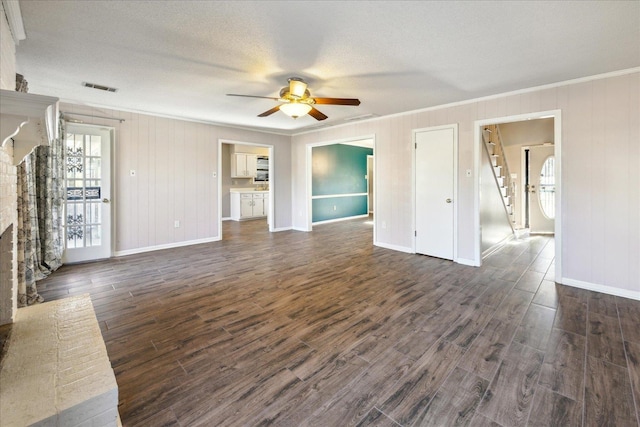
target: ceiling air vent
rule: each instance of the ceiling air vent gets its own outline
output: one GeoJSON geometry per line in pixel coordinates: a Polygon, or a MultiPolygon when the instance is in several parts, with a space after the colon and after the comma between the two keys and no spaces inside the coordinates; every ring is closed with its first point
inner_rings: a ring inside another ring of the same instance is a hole
{"type": "Polygon", "coordinates": [[[116,88],[114,88],[102,85],[92,83],[84,82],[81,84],[86,87],[104,91],[111,92],[116,92],[119,90],[116,88]]]}
{"type": "Polygon", "coordinates": [[[344,121],[353,121],[362,120],[370,118],[377,117],[377,115],[369,113],[370,114],[359,115],[361,116],[350,117],[344,118],[344,121]]]}

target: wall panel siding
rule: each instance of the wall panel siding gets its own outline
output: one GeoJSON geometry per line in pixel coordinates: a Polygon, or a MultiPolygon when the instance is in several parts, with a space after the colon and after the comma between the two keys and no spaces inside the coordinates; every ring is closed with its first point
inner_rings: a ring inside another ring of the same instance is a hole
{"type": "Polygon", "coordinates": [[[411,154],[410,143],[412,129],[459,123],[458,258],[474,259],[473,198],[473,181],[463,176],[465,170],[473,166],[474,121],[557,109],[561,110],[562,152],[563,277],[573,281],[607,286],[640,294],[639,252],[640,194],[640,120],[640,71],[632,70],[625,74],[474,101],[459,106],[450,106],[396,116],[387,117],[296,135],[292,138],[293,172],[293,211],[305,214],[294,217],[295,226],[306,222],[306,190],[304,183],[305,145],[375,134],[377,183],[376,238],[382,244],[412,247],[412,229],[411,154]]]}
{"type": "Polygon", "coordinates": [[[217,179],[213,179],[213,172],[217,171],[218,139],[227,139],[274,145],[275,179],[274,195],[275,203],[274,227],[279,228],[291,227],[291,162],[290,137],[251,131],[128,112],[63,103],[60,108],[63,112],[122,118],[125,122],[78,116],[84,123],[113,127],[115,131],[115,155],[113,159],[113,195],[115,228],[114,232],[115,252],[146,250],[159,246],[179,244],[202,239],[214,239],[219,237],[217,179]],[[174,228],[174,220],[180,221],[180,227],[174,228]],[[131,169],[136,171],[136,177],[129,176],[131,169]]]}

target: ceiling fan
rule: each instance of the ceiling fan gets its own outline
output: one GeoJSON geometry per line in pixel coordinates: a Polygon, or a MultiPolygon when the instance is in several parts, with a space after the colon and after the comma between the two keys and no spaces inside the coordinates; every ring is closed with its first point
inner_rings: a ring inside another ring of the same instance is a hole
{"type": "Polygon", "coordinates": [[[352,98],[326,98],[312,97],[307,87],[307,83],[301,78],[296,77],[292,77],[288,79],[289,86],[282,87],[279,94],[279,98],[273,97],[233,94],[226,94],[231,96],[270,99],[283,103],[258,115],[258,117],[266,117],[280,110],[294,119],[307,114],[319,121],[327,119],[327,116],[314,107],[315,104],[343,105],[350,106],[356,106],[360,105],[360,100],[352,98]]]}

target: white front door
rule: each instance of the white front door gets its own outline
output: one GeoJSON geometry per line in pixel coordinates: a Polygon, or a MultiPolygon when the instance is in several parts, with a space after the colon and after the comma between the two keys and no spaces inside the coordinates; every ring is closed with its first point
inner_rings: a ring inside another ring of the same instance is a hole
{"type": "Polygon", "coordinates": [[[533,146],[529,147],[529,175],[528,179],[529,185],[528,189],[529,195],[529,224],[531,233],[548,234],[554,234],[555,204],[555,170],[554,145],[545,145],[543,146],[533,146]]]}
{"type": "Polygon", "coordinates": [[[70,263],[109,258],[111,254],[111,178],[110,173],[111,143],[111,132],[108,128],[84,125],[67,124],[65,139],[66,161],[66,194],[65,235],[66,247],[63,262],[70,263]]]}
{"type": "Polygon", "coordinates": [[[455,131],[453,127],[416,132],[415,137],[416,148],[415,163],[416,232],[415,239],[416,253],[452,260],[454,256],[454,202],[455,136],[455,131]]]}

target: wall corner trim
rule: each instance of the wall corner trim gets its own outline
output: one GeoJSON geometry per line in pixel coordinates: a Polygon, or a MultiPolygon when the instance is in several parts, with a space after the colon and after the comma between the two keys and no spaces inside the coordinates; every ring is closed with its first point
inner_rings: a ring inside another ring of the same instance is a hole
{"type": "Polygon", "coordinates": [[[636,300],[640,300],[640,291],[636,291],[624,289],[619,288],[600,284],[596,284],[577,280],[568,278],[562,278],[562,282],[561,284],[574,287],[592,291],[636,300]]]}
{"type": "Polygon", "coordinates": [[[271,231],[273,232],[275,232],[288,231],[293,230],[293,227],[289,226],[291,227],[283,227],[275,228],[271,231]]]}

